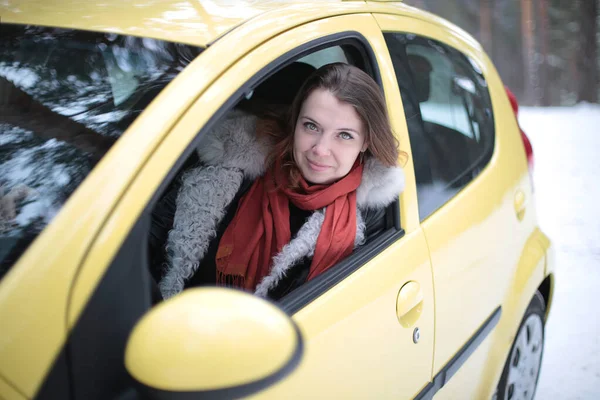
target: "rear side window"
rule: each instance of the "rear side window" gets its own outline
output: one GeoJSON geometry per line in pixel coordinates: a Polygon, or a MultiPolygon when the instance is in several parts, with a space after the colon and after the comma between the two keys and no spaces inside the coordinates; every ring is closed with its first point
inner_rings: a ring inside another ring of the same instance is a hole
{"type": "Polygon", "coordinates": [[[424,219],[445,203],[476,177],[491,159],[494,146],[494,121],[487,84],[480,69],[476,63],[458,51],[437,41],[410,34],[384,33],[400,88],[410,137],[416,176],[420,218],[424,219]]]}
{"type": "Polygon", "coordinates": [[[6,24],[0,26],[0,276],[1,278],[35,238],[60,210],[65,202],[119,137],[152,100],[201,49],[157,40],[110,34],[6,24]]]}

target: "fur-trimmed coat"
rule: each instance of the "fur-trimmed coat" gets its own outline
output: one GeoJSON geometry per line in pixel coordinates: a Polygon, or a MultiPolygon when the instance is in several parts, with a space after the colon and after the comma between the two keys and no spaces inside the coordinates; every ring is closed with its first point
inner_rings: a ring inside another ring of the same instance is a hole
{"type": "MultiPolygon", "coordinates": [[[[243,182],[253,181],[265,172],[265,159],[272,147],[268,138],[257,139],[255,133],[257,117],[238,111],[233,111],[217,126],[204,137],[197,151],[201,165],[186,171],[182,177],[176,200],[172,229],[168,233],[166,248],[166,262],[158,285],[163,298],[169,298],[182,291],[187,283],[196,273],[212,241],[217,239],[217,229],[229,206],[238,193],[243,182]]],[[[401,167],[388,168],[373,158],[368,158],[365,162],[361,184],[357,190],[357,224],[355,248],[364,243],[366,227],[363,216],[371,209],[383,209],[395,200],[404,187],[404,176],[401,167]]],[[[313,256],[317,238],[324,220],[324,208],[312,212],[293,238],[279,253],[273,257],[271,271],[256,287],[255,294],[266,297],[267,293],[278,285],[294,265],[313,256]]]]}

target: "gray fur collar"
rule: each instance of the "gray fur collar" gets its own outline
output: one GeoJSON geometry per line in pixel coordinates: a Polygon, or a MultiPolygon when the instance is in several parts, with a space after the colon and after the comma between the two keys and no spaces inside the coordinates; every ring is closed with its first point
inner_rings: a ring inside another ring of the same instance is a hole
{"type": "Polygon", "coordinates": [[[245,177],[253,180],[265,173],[265,160],[272,145],[266,138],[257,139],[255,132],[257,117],[238,110],[234,110],[229,113],[222,122],[207,134],[200,143],[197,152],[202,164],[236,169],[242,171],[245,177]]]}
{"type": "MultiPolygon", "coordinates": [[[[265,159],[272,145],[267,139],[257,140],[255,136],[256,117],[239,111],[233,111],[217,126],[204,137],[198,148],[198,154],[203,166],[188,171],[183,177],[177,200],[173,228],[169,233],[167,244],[167,255],[168,261],[165,274],[158,285],[165,299],[182,291],[186,281],[194,275],[208,247],[209,242],[216,236],[216,228],[224,216],[226,207],[232,200],[244,179],[255,179],[265,173],[265,159]]],[[[403,169],[386,167],[374,159],[368,159],[365,163],[362,180],[357,192],[357,229],[355,248],[364,243],[365,226],[360,210],[385,207],[395,200],[404,187],[403,169]]],[[[256,294],[265,297],[270,289],[274,288],[290,268],[307,256],[312,256],[324,217],[325,210],[318,210],[311,215],[295,237],[274,257],[271,273],[260,282],[256,289],[256,294]]]]}

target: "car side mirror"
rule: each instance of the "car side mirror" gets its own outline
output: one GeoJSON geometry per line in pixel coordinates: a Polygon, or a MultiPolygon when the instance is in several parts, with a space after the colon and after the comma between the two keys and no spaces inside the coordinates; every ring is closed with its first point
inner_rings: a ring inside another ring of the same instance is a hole
{"type": "Polygon", "coordinates": [[[297,327],[288,315],[271,303],[250,294],[237,290],[221,288],[200,288],[188,290],[154,307],[136,324],[128,340],[125,355],[125,364],[129,374],[138,382],[140,391],[147,397],[153,399],[182,399],[204,395],[209,398],[218,397],[243,397],[259,391],[281,379],[295,369],[301,357],[303,348],[302,338],[297,327]]]}

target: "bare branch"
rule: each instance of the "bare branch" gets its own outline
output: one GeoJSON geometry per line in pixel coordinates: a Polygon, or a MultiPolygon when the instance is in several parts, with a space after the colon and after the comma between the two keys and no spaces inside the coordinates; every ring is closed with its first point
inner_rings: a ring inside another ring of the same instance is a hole
{"type": "Polygon", "coordinates": [[[0,77],[0,122],[7,123],[33,132],[36,136],[47,139],[52,138],[69,143],[82,150],[93,154],[98,160],[106,153],[115,141],[115,139],[104,136],[80,123],[53,111],[16,86],[7,79],[0,77]]]}

